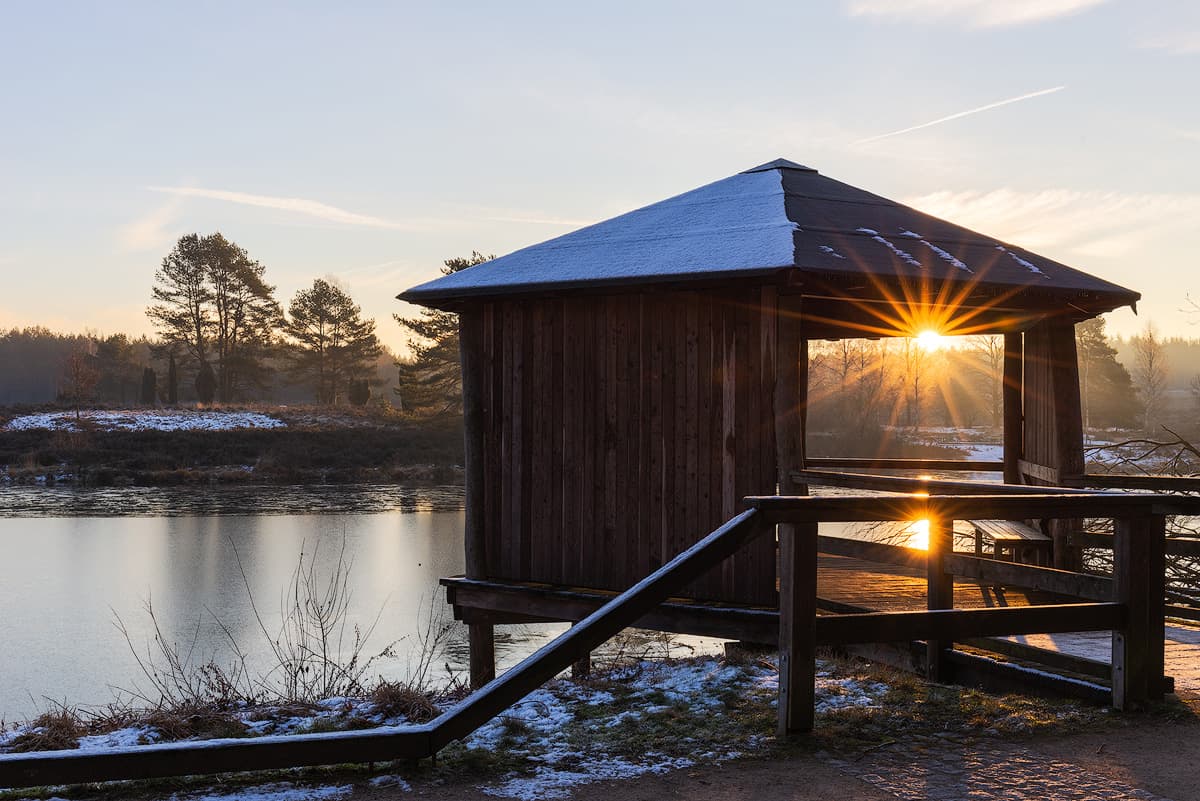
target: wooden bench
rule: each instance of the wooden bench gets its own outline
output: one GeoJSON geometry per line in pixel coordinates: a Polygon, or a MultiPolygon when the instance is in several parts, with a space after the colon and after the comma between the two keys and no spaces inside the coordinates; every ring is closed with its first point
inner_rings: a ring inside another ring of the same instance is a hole
{"type": "Polygon", "coordinates": [[[975,548],[977,556],[983,554],[983,540],[985,536],[991,538],[993,558],[1045,566],[1050,564],[1052,539],[1038,529],[1023,522],[1004,520],[969,520],[975,532],[975,548]]]}

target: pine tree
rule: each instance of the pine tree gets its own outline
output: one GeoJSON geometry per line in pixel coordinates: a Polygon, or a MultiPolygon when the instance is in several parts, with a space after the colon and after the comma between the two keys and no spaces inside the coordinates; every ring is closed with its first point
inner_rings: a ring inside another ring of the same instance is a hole
{"type": "Polygon", "coordinates": [[[146,310],[163,340],[188,354],[197,367],[206,364],[214,371],[215,396],[222,401],[229,401],[265,381],[264,354],[279,323],[280,309],[273,296],[274,288],[264,282],[264,266],[249,258],[246,251],[217,233],[206,236],[191,234],[182,237],[157,271],[152,292],[155,302],[146,310]]]}
{"type": "MultiPolygon", "coordinates": [[[[408,343],[413,355],[412,360],[397,362],[400,385],[393,391],[401,397],[403,407],[410,409],[425,409],[440,413],[460,410],[462,405],[462,393],[458,327],[458,314],[432,309],[423,309],[418,317],[393,316],[397,323],[416,335],[408,343]]],[[[473,251],[469,257],[447,259],[441,271],[443,275],[448,275],[491,260],[496,257],[473,251]]]]}
{"type": "Polygon", "coordinates": [[[1124,428],[1136,426],[1142,411],[1129,372],[1116,359],[1116,351],[1109,342],[1105,330],[1105,321],[1101,316],[1076,324],[1076,335],[1080,374],[1081,393],[1085,427],[1110,428],[1124,428]]]}
{"type": "Polygon", "coordinates": [[[292,371],[312,386],[319,403],[335,404],[352,378],[369,370],[383,349],[375,334],[375,321],[361,317],[361,308],[339,287],[330,281],[316,279],[310,289],[299,291],[290,303],[283,329],[289,339],[292,371]]]}

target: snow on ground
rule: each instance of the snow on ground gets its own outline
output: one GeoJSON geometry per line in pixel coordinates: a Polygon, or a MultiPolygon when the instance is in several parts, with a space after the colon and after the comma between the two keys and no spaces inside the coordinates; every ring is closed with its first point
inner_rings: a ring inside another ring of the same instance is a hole
{"type": "Polygon", "coordinates": [[[983,461],[1003,461],[1003,445],[992,443],[965,443],[964,445],[968,454],[967,459],[983,461]]]}
{"type": "Polygon", "coordinates": [[[181,795],[177,794],[171,796],[171,801],[332,801],[350,796],[353,791],[352,785],[309,787],[297,786],[291,783],[282,782],[234,789],[226,791],[203,791],[199,793],[181,795]]]}
{"type": "MultiPolygon", "coordinates": [[[[704,746],[699,739],[662,743],[662,751],[620,752],[621,738],[630,732],[687,714],[700,726],[719,726],[729,697],[750,699],[772,707],[777,702],[778,674],[769,658],[737,665],[712,656],[673,661],[636,661],[587,682],[558,678],[524,698],[461,741],[467,752],[504,753],[521,758],[528,767],[479,788],[490,796],[519,799],[550,799],[566,797],[572,787],[593,782],[669,772],[701,762],[708,764],[733,759],[760,746],[767,737],[734,728],[732,738],[715,736],[704,746]]],[[[310,709],[247,709],[239,715],[253,736],[289,734],[318,730],[337,718],[367,720],[383,726],[404,726],[404,720],[377,714],[369,701],[334,697],[310,709]]],[[[835,673],[830,664],[817,661],[816,708],[819,715],[849,708],[875,708],[889,689],[887,685],[835,673]]],[[[228,791],[208,790],[171,797],[173,801],[326,801],[350,795],[350,785],[307,788],[286,782],[228,791]]],[[[142,726],[133,726],[80,739],[81,749],[96,753],[160,740],[158,733],[142,726]]],[[[372,786],[411,789],[401,776],[383,775],[370,780],[372,786]]],[[[0,733],[1,753],[28,725],[0,733]]]]}
{"type": "MultiPolygon", "coordinates": [[[[260,412],[212,410],[146,410],[100,411],[90,410],[80,412],[80,418],[88,426],[107,431],[224,431],[240,429],[269,429],[286,427],[286,423],[279,419],[260,412]]],[[[64,431],[77,431],[81,429],[74,412],[49,412],[20,416],[12,419],[3,429],[11,431],[41,429],[64,431]]]]}

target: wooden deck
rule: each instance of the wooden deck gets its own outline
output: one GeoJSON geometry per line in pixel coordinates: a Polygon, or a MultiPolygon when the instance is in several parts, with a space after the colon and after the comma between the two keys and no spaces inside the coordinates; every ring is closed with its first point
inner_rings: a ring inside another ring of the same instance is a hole
{"type": "MultiPolygon", "coordinates": [[[[924,571],[917,567],[876,563],[855,558],[822,554],[818,564],[818,595],[834,611],[849,611],[848,606],[879,611],[899,611],[923,609],[926,603],[926,582],[924,571]]],[[[1165,655],[1165,673],[1175,679],[1175,692],[1182,697],[1200,698],[1200,627],[1169,621],[1166,626],[1165,655]]],[[[1013,642],[1106,663],[1111,659],[1112,638],[1106,631],[1069,633],[1021,635],[1004,638],[1013,642]]],[[[957,580],[955,584],[955,606],[972,608],[1018,606],[1054,602],[1057,598],[1049,594],[1015,588],[992,587],[968,580],[957,580]]]]}
{"type": "MultiPolygon", "coordinates": [[[[873,611],[907,611],[925,609],[927,581],[923,567],[879,563],[850,557],[821,554],[818,561],[818,598],[833,602],[832,606],[851,606],[873,611]]],[[[965,608],[1018,607],[1061,600],[1051,594],[1017,588],[1003,588],[984,585],[972,580],[958,579],[954,585],[955,606],[965,608]]]]}

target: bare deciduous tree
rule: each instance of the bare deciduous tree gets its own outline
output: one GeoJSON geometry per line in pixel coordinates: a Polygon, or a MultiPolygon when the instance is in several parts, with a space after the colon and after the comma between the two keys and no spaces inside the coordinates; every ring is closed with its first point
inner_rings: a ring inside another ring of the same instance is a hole
{"type": "Polygon", "coordinates": [[[1134,377],[1145,407],[1143,422],[1145,431],[1151,432],[1160,424],[1163,411],[1167,380],[1167,361],[1162,341],[1153,322],[1147,322],[1142,334],[1132,339],[1134,351],[1134,377]]]}

